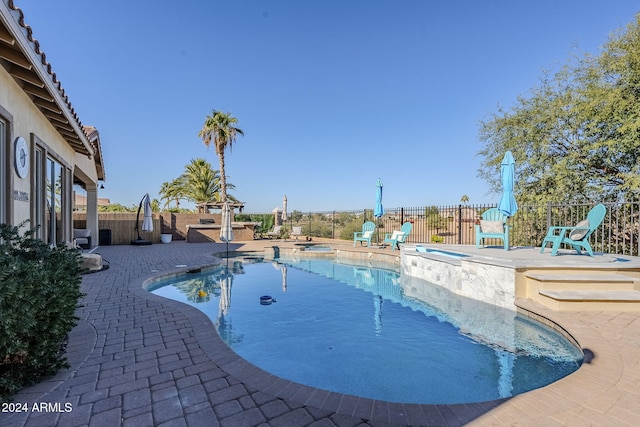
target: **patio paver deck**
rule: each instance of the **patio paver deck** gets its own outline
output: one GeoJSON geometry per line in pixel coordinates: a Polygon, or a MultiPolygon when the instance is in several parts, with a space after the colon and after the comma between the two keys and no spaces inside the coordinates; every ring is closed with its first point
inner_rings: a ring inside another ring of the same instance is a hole
{"type": "MultiPolygon", "coordinates": [[[[71,368],[16,395],[13,401],[26,403],[30,411],[19,413],[0,412],[0,426],[260,426],[341,426],[426,425],[443,426],[474,425],[576,425],[640,425],[640,317],[636,312],[555,312],[533,303],[523,302],[524,306],[561,324],[575,336],[591,357],[576,373],[549,386],[504,400],[470,405],[407,405],[369,400],[302,386],[270,375],[236,356],[219,338],[210,321],[196,309],[150,294],[142,289],[143,282],[154,275],[213,263],[212,254],[225,246],[211,243],[192,244],[175,242],[148,246],[109,246],[96,249],[110,265],[108,270],[83,276],[82,290],[86,295],[78,312],[80,323],[70,334],[67,355],[71,368]]],[[[275,242],[257,241],[246,243],[231,243],[232,248],[255,250],[275,242]]]]}

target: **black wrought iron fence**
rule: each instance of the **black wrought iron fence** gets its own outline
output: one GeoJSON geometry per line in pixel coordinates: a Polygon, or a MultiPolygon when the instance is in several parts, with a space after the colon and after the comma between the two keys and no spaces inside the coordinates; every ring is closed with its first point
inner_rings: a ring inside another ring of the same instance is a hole
{"type": "MultiPolygon", "coordinates": [[[[416,243],[475,244],[476,226],[483,212],[496,205],[477,205],[459,204],[457,205],[405,207],[386,209],[384,217],[374,218],[372,209],[349,211],[333,211],[302,213],[298,212],[290,217],[284,228],[302,227],[303,236],[352,240],[354,231],[360,231],[363,223],[372,220],[377,226],[373,242],[382,243],[385,235],[399,229],[404,222],[412,222],[413,228],[406,242],[416,243]]],[[[540,205],[522,205],[513,217],[509,218],[511,246],[539,246],[551,225],[574,225],[586,218],[593,204],[558,204],[548,203],[540,205]]],[[[640,253],[639,225],[640,221],[640,201],[605,204],[607,213],[602,223],[591,237],[590,242],[595,251],[636,256],[640,253]]],[[[488,244],[502,245],[501,241],[489,241],[488,244]]]]}

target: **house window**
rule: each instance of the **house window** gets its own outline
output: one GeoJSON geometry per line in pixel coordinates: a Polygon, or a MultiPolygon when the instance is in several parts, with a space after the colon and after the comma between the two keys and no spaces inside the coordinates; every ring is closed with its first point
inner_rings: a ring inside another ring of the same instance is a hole
{"type": "Polygon", "coordinates": [[[52,245],[71,240],[71,202],[72,186],[71,169],[41,140],[36,136],[32,134],[34,145],[33,152],[32,211],[31,215],[33,223],[37,226],[36,237],[52,245]]]}
{"type": "Polygon", "coordinates": [[[46,224],[45,205],[45,178],[44,180],[45,173],[44,164],[45,154],[42,147],[36,146],[34,150],[33,161],[32,200],[32,227],[37,228],[34,236],[46,242],[45,236],[48,235],[46,224]]]}
{"type": "Polygon", "coordinates": [[[50,244],[55,244],[64,239],[64,212],[63,207],[65,203],[65,193],[64,189],[65,179],[62,165],[51,157],[47,157],[46,166],[46,191],[45,195],[46,205],[45,217],[46,241],[50,244]]]}

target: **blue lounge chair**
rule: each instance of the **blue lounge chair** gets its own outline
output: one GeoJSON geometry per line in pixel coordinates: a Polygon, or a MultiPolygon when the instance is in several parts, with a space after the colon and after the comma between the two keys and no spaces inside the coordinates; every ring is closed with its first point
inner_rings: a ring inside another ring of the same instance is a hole
{"type": "Polygon", "coordinates": [[[401,227],[401,231],[395,231],[392,233],[385,233],[384,242],[382,243],[390,243],[392,250],[394,250],[397,246],[399,250],[399,244],[405,242],[412,229],[412,224],[409,222],[405,222],[401,227]]]}
{"type": "Polygon", "coordinates": [[[368,221],[370,222],[365,222],[362,226],[362,232],[354,232],[354,247],[356,246],[356,242],[360,240],[361,246],[366,241],[369,248],[371,244],[371,239],[376,227],[375,223],[368,221]]]}
{"type": "Polygon", "coordinates": [[[476,248],[479,248],[481,244],[485,246],[484,239],[487,238],[503,239],[503,246],[505,250],[509,250],[509,227],[506,223],[508,217],[497,208],[490,208],[482,214],[480,224],[475,224],[476,244],[476,248]]]}
{"type": "Polygon", "coordinates": [[[554,226],[550,227],[542,243],[542,247],[540,253],[544,252],[547,243],[552,242],[552,250],[551,255],[555,256],[561,244],[566,244],[572,246],[581,255],[581,249],[586,250],[589,255],[593,257],[593,251],[590,245],[589,240],[590,235],[596,230],[603,220],[606,214],[606,208],[603,204],[598,204],[588,212],[586,219],[571,227],[554,226]]]}

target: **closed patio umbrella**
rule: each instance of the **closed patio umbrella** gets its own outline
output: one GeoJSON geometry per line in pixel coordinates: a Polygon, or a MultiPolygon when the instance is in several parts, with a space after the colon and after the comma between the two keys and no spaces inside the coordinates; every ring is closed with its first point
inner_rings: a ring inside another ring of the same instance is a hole
{"type": "Polygon", "coordinates": [[[384,209],[382,203],[382,197],[383,185],[381,179],[377,179],[376,190],[376,203],[374,211],[374,217],[379,218],[383,216],[384,214],[384,209]]]}
{"type": "Polygon", "coordinates": [[[288,217],[287,212],[287,199],[286,195],[284,195],[283,200],[283,211],[281,217],[281,218],[283,222],[287,221],[288,217]]]}
{"type": "Polygon", "coordinates": [[[142,231],[153,232],[152,210],[150,200],[148,193],[143,197],[144,211],[144,217],[142,227],[142,231]]]}
{"type": "Polygon", "coordinates": [[[227,201],[223,202],[222,212],[221,225],[220,238],[222,242],[228,243],[233,240],[233,234],[231,216],[231,209],[227,201]]]}
{"type": "MultiPolygon", "coordinates": [[[[283,226],[284,226],[288,218],[287,209],[287,199],[286,195],[284,195],[283,200],[283,210],[281,216],[281,218],[283,226]]],[[[285,227],[284,227],[285,229],[287,228],[285,227]]]]}
{"type": "MultiPolygon", "coordinates": [[[[382,203],[382,198],[383,186],[382,182],[380,178],[378,178],[376,186],[376,202],[374,212],[374,217],[381,218],[384,214],[384,209],[382,203]]],[[[377,240],[379,245],[379,228],[377,227],[377,240]]]]}
{"type": "Polygon", "coordinates": [[[516,213],[518,209],[517,203],[513,191],[514,191],[515,169],[515,161],[511,151],[507,151],[501,163],[501,168],[502,196],[498,206],[498,209],[507,216],[510,217],[516,213]]]}
{"type": "Polygon", "coordinates": [[[152,211],[149,196],[147,192],[140,202],[136,218],[136,224],[135,229],[137,233],[137,239],[130,242],[133,245],[151,245],[151,242],[147,240],[141,238],[140,234],[139,219],[140,212],[144,204],[144,217],[142,226],[142,230],[149,232],[153,231],[152,211]]]}
{"type": "Polygon", "coordinates": [[[225,242],[226,246],[227,264],[228,264],[229,253],[228,246],[229,242],[233,240],[233,234],[231,216],[231,208],[226,200],[223,204],[222,211],[221,226],[220,237],[221,241],[225,242]]]}

